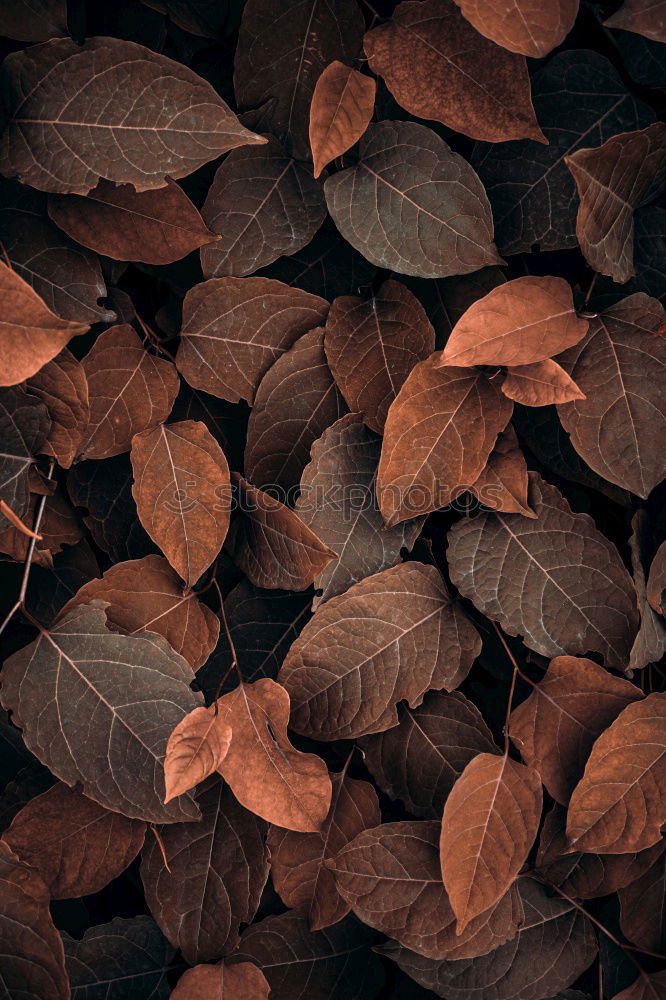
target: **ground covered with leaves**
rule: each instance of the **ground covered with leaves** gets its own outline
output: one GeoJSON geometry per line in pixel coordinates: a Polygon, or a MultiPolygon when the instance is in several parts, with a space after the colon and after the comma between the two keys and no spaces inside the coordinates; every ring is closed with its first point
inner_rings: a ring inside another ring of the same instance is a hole
{"type": "Polygon", "coordinates": [[[0,635],[0,995],[14,1000],[666,1000],[666,696],[664,689],[666,558],[666,391],[664,125],[666,10],[653,0],[174,0],[2,0],[0,182],[0,635]]]}

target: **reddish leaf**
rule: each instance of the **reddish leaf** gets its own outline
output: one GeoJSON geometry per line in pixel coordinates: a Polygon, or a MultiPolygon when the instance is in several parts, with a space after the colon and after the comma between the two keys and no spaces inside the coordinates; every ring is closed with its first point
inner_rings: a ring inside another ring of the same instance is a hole
{"type": "Polygon", "coordinates": [[[351,907],[338,893],[330,863],[331,859],[362,830],[379,825],[381,819],[376,792],[370,784],[347,777],[345,771],[331,775],[333,790],[330,810],[319,833],[296,833],[273,827],[269,830],[267,845],[270,855],[273,884],[286,906],[307,917],[312,931],[320,930],[336,923],[350,912],[351,907]]]}
{"type": "Polygon", "coordinates": [[[625,0],[619,10],[604,22],[606,26],[634,32],[659,42],[666,42],[666,21],[660,0],[625,0]]]}
{"type": "Polygon", "coordinates": [[[468,764],[453,786],[444,806],[440,840],[440,855],[442,876],[457,923],[457,932],[462,933],[472,920],[491,907],[503,896],[517,875],[535,839],[540,820],[542,803],[541,784],[537,772],[508,758],[482,752],[468,764]]]}
{"type": "Polygon", "coordinates": [[[262,143],[263,139],[244,128],[211,86],[188,68],[135,43],[117,38],[89,38],[81,45],[68,38],[50,40],[25,51],[13,52],[2,65],[8,122],[0,146],[0,169],[5,176],[20,174],[23,182],[45,191],[85,195],[103,178],[118,184],[132,183],[138,192],[163,186],[167,176],[174,178],[185,176],[206,162],[239,145],[262,143]],[[109,102],[109,93],[125,94],[125,101],[109,102]]]}
{"type": "Polygon", "coordinates": [[[573,655],[596,651],[603,655],[608,667],[624,670],[637,624],[636,599],[632,582],[614,546],[596,529],[589,515],[574,514],[558,490],[531,472],[529,499],[537,518],[490,513],[457,522],[449,533],[448,563],[452,581],[485,615],[499,622],[509,634],[521,634],[529,647],[546,656],[573,655]]]}
{"type": "Polygon", "coordinates": [[[335,60],[323,70],[314,88],[310,110],[309,136],[314,164],[314,177],[318,177],[326,166],[337,157],[342,155],[353,146],[364,133],[372,117],[376,90],[375,80],[335,60]]]}
{"type": "Polygon", "coordinates": [[[383,77],[392,94],[401,106],[417,117],[436,120],[473,138],[496,142],[525,137],[544,142],[544,138],[536,120],[530,97],[529,79],[524,58],[506,51],[476,32],[451,0],[427,0],[417,3],[404,0],[397,8],[391,20],[369,32],[364,39],[364,47],[371,70],[383,77]]]}
{"type": "Polygon", "coordinates": [[[262,972],[252,963],[244,962],[239,964],[228,965],[224,962],[214,965],[204,964],[188,970],[181,976],[171,995],[172,1000],[269,1000],[269,985],[262,972]]]}
{"type": "Polygon", "coordinates": [[[163,424],[134,436],[131,455],[134,474],[133,494],[141,522],[148,533],[161,548],[171,565],[189,586],[193,586],[219,553],[229,526],[231,491],[228,465],[223,452],[204,424],[192,420],[167,425],[163,424]]]}
{"type": "Polygon", "coordinates": [[[29,801],[14,818],[2,837],[19,858],[38,871],[49,890],[52,899],[74,898],[98,892],[127,868],[142,848],[146,828],[144,823],[104,809],[79,791],[60,782],[29,801]]]}
{"type": "Polygon", "coordinates": [[[505,430],[500,433],[493,449],[488,458],[487,464],[477,479],[468,489],[484,506],[493,510],[508,513],[519,513],[529,517],[535,516],[528,503],[528,472],[524,456],[512,425],[508,424],[505,430]]]}
{"type": "Polygon", "coordinates": [[[431,355],[435,347],[434,331],[420,302],[405,286],[390,279],[383,284],[376,295],[367,300],[349,296],[337,298],[333,303],[326,323],[324,345],[327,359],[334,377],[351,411],[361,413],[367,426],[380,435],[383,431],[388,409],[415,364],[431,355]]]}
{"type": "Polygon", "coordinates": [[[463,681],[480,650],[479,634],[448,596],[437,568],[412,561],[395,566],[355,584],[346,593],[331,599],[319,608],[290,649],[279,675],[292,700],[291,727],[297,732],[322,740],[348,739],[387,729],[398,723],[397,703],[404,699],[413,707],[419,706],[427,689],[453,689],[463,681]]]}
{"type": "Polygon", "coordinates": [[[360,142],[357,164],[330,177],[324,185],[328,209],[341,234],[369,261],[377,266],[425,278],[468,273],[486,265],[502,263],[494,245],[492,216],[486,194],[477,176],[465,159],[456,154],[431,130],[413,122],[385,121],[369,126],[360,142]]]}
{"type": "Polygon", "coordinates": [[[117,186],[103,180],[85,197],[74,195],[51,195],[48,204],[49,217],[73,239],[82,245],[116,260],[139,261],[157,265],[172,263],[205,244],[216,241],[217,237],[207,229],[198,211],[179,185],[167,176],[166,186],[147,191],[136,191],[131,184],[117,186]]]}
{"type": "Polygon", "coordinates": [[[514,406],[483,373],[462,368],[442,368],[438,366],[441,355],[435,354],[415,366],[389,409],[377,478],[378,504],[388,527],[422,514],[426,514],[450,503],[476,481],[483,470],[494,447],[499,433],[506,428],[514,406]]]}
{"type": "Polygon", "coordinates": [[[87,381],[90,400],[90,418],[80,457],[98,459],[114,456],[130,449],[134,435],[153,427],[166,419],[172,409],[179,387],[178,377],[173,364],[147,352],[133,328],[129,325],[113,326],[99,336],[83,361],[83,368],[87,381]]]}
{"type": "Polygon", "coordinates": [[[588,329],[587,320],[577,318],[574,310],[571,288],[562,278],[542,277],[524,277],[515,279],[493,289],[481,299],[472,304],[454,327],[440,360],[440,365],[468,366],[477,365],[525,365],[544,360],[581,340],[588,329]]]}
{"type": "Polygon", "coordinates": [[[56,458],[61,467],[69,469],[79,451],[82,440],[89,424],[90,410],[88,383],[84,367],[65,347],[54,359],[46,364],[29,380],[27,387],[32,396],[36,396],[45,404],[51,419],[51,426],[42,451],[56,458]]]}
{"type": "Polygon", "coordinates": [[[662,850],[652,866],[635,881],[621,889],[618,894],[620,902],[620,924],[623,934],[638,947],[647,951],[663,952],[666,945],[666,856],[662,846],[662,850]]]}
{"type": "Polygon", "coordinates": [[[188,713],[174,729],[168,740],[164,765],[166,793],[165,802],[191,789],[217,770],[228,750],[232,735],[231,727],[225,722],[221,721],[214,706],[207,708],[199,707],[188,713]]]}
{"type": "Polygon", "coordinates": [[[628,853],[648,848],[660,840],[662,826],[666,820],[666,802],[663,797],[666,784],[666,753],[664,746],[666,694],[654,693],[624,709],[615,721],[595,742],[582,778],[571,796],[567,824],[567,834],[572,848],[580,851],[604,853],[628,853]]]}
{"type": "Polygon", "coordinates": [[[563,656],[552,660],[543,679],[533,687],[531,695],[512,712],[510,723],[510,735],[525,761],[540,773],[542,782],[555,800],[565,805],[582,775],[585,764],[595,741],[627,705],[642,698],[641,690],[623,679],[615,677],[589,659],[563,656]]]}
{"type": "Polygon", "coordinates": [[[513,366],[508,367],[506,376],[502,384],[502,391],[509,398],[525,406],[543,406],[568,402],[586,398],[577,385],[557,362],[548,359],[533,364],[513,366]]]}
{"type": "Polygon", "coordinates": [[[455,0],[465,18],[482,34],[510,51],[537,58],[543,57],[562,42],[572,27],[578,12],[578,0],[554,0],[546,6],[538,0],[510,0],[509,4],[501,0],[455,0]]]}
{"type": "Polygon", "coordinates": [[[273,363],[306,332],[324,322],[329,306],[324,299],[268,278],[215,278],[197,285],[188,291],[183,304],[183,322],[176,363],[181,374],[192,386],[233,402],[245,399],[252,406],[258,385],[273,363]]]}
{"type": "Polygon", "coordinates": [[[290,743],[287,733],[289,717],[289,695],[283,688],[270,679],[261,679],[251,684],[242,684],[217,702],[219,718],[231,726],[232,738],[228,751],[219,769],[240,802],[253,812],[270,822],[286,829],[302,832],[315,832],[320,829],[328,814],[331,798],[331,784],[324,762],[317,756],[299,752],[290,743]]]}

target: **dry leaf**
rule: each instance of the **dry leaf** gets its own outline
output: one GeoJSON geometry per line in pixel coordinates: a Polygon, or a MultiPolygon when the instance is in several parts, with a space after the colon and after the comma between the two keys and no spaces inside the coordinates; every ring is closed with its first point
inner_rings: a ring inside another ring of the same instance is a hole
{"type": "Polygon", "coordinates": [[[65,347],[54,359],[46,364],[29,380],[27,387],[31,395],[39,398],[47,408],[52,423],[43,450],[47,454],[54,456],[62,468],[69,468],[77,455],[89,422],[90,410],[88,385],[84,367],[65,347]]]}
{"type": "Polygon", "coordinates": [[[548,359],[531,364],[508,367],[506,376],[502,384],[502,392],[509,398],[525,406],[543,406],[569,402],[576,399],[585,399],[584,395],[576,384],[561,366],[555,361],[548,359]]]}
{"type": "Polygon", "coordinates": [[[171,995],[172,1000],[269,1000],[269,985],[263,974],[254,964],[247,962],[229,965],[223,962],[216,965],[204,964],[185,971],[178,981],[171,995]]]}
{"type": "Polygon", "coordinates": [[[455,0],[465,18],[482,34],[508,50],[536,58],[543,57],[562,42],[572,27],[578,12],[579,0],[553,0],[545,5],[538,0],[489,0],[455,0]]]}
{"type": "Polygon", "coordinates": [[[31,42],[36,42],[55,37],[67,35],[67,0],[5,0],[0,11],[0,34],[10,38],[31,42]]]}
{"type": "Polygon", "coordinates": [[[310,110],[309,137],[314,163],[314,175],[316,179],[330,162],[350,149],[364,133],[372,117],[374,106],[376,87],[375,80],[335,60],[328,65],[321,74],[314,88],[310,110]]]}
{"type": "Polygon", "coordinates": [[[663,1000],[666,995],[666,972],[662,972],[647,974],[641,971],[638,978],[628,987],[615,995],[614,1000],[663,1000]]]}
{"type": "Polygon", "coordinates": [[[639,33],[645,37],[653,39],[658,42],[666,42],[666,21],[661,0],[624,0],[619,10],[604,22],[606,26],[639,33]]]}
{"type": "Polygon", "coordinates": [[[636,880],[621,889],[618,894],[620,902],[620,924],[623,934],[638,947],[647,951],[663,952],[666,945],[666,856],[663,843],[662,848],[653,864],[636,880]]]}
{"type": "Polygon", "coordinates": [[[33,463],[33,456],[44,447],[51,425],[49,414],[45,405],[33,395],[23,392],[18,388],[0,389],[0,497],[18,518],[24,519],[30,508],[30,474],[33,463]]]}
{"type": "Polygon", "coordinates": [[[652,562],[647,582],[646,593],[648,601],[654,611],[663,616],[664,614],[664,593],[666,590],[666,542],[662,542],[652,562]]]}
{"type": "Polygon", "coordinates": [[[493,510],[509,513],[521,513],[528,517],[535,517],[528,504],[528,472],[525,460],[512,424],[508,424],[505,430],[499,434],[495,445],[488,458],[487,464],[475,482],[469,487],[469,491],[485,506],[493,510]]]}
{"type": "Polygon", "coordinates": [[[207,708],[199,707],[188,713],[174,729],[168,740],[164,764],[166,793],[165,804],[173,798],[190,790],[218,769],[228,750],[232,735],[231,725],[221,721],[214,706],[207,708]]]}

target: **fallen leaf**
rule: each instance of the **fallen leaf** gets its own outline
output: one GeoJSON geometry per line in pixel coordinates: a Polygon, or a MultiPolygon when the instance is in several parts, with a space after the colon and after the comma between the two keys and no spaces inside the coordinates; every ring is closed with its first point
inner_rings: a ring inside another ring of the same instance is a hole
{"type": "Polygon", "coordinates": [[[317,832],[325,821],[331,802],[331,784],[325,764],[319,757],[296,750],[290,742],[287,733],[289,717],[289,697],[284,687],[265,677],[250,684],[242,684],[217,702],[219,718],[231,726],[232,737],[229,749],[219,769],[241,804],[269,822],[287,829],[302,832],[317,832]]]}
{"type": "Polygon", "coordinates": [[[604,22],[605,26],[638,33],[659,42],[666,42],[666,21],[661,0],[625,0],[620,9],[604,22]]]}
{"type": "Polygon", "coordinates": [[[120,636],[107,631],[103,607],[87,605],[73,610],[59,623],[5,661],[0,694],[3,707],[12,712],[13,722],[21,728],[26,745],[58,778],[72,785],[80,781],[83,792],[102,806],[135,819],[166,823],[198,818],[198,809],[192,800],[184,796],[165,807],[163,762],[168,736],[181,718],[202,701],[189,687],[194,675],[185,660],[173,652],[162,637],[147,632],[138,637],[120,636]]]}
{"type": "Polygon", "coordinates": [[[663,952],[666,945],[666,855],[663,849],[650,868],[636,880],[621,889],[618,894],[620,903],[620,926],[623,934],[638,947],[646,951],[663,952]]]}
{"type": "Polygon", "coordinates": [[[491,733],[476,706],[459,691],[448,692],[434,691],[428,693],[419,707],[411,709],[403,705],[398,708],[399,724],[385,732],[365,737],[360,740],[366,766],[381,789],[392,799],[400,799],[409,812],[427,819],[440,819],[445,802],[456,780],[470,761],[479,754],[497,752],[491,733]]]}
{"type": "Polygon", "coordinates": [[[493,510],[508,513],[519,513],[529,517],[535,517],[528,504],[528,472],[526,462],[513,426],[509,423],[499,435],[485,467],[469,490],[482,505],[493,510]]]}
{"type": "Polygon", "coordinates": [[[333,160],[348,151],[363,135],[372,117],[374,106],[376,87],[375,80],[345,65],[338,60],[334,60],[323,70],[314,88],[310,109],[309,138],[312,152],[315,178],[319,177],[323,169],[333,160]]]}
{"type": "Polygon", "coordinates": [[[318,592],[313,600],[313,611],[322,602],[346,591],[352,584],[399,563],[402,549],[411,550],[423,524],[423,518],[416,518],[392,528],[386,528],[376,503],[374,487],[381,446],[380,439],[365,427],[360,414],[347,414],[325,431],[321,438],[312,445],[310,463],[303,472],[296,510],[301,519],[337,556],[336,561],[329,563],[315,578],[314,582],[318,592]]]}
{"type": "Polygon", "coordinates": [[[0,34],[6,37],[29,42],[36,42],[59,36],[67,36],[67,0],[5,0],[0,13],[0,34]]]}
{"type": "Polygon", "coordinates": [[[571,402],[573,400],[586,398],[581,390],[561,366],[555,361],[548,359],[530,364],[509,366],[502,387],[502,392],[509,398],[525,406],[541,406],[571,402]]]}
{"type": "Polygon", "coordinates": [[[2,966],[3,988],[8,996],[23,996],[32,1000],[69,1000],[70,994],[68,979],[64,965],[63,945],[49,912],[49,893],[37,871],[20,861],[4,841],[0,842],[0,930],[5,950],[2,966]]]}
{"type": "Polygon", "coordinates": [[[235,403],[244,398],[252,406],[258,385],[273,363],[306,332],[324,322],[330,306],[326,300],[275,280],[259,277],[241,278],[211,278],[187,291],[183,305],[183,320],[176,362],[178,369],[191,386],[235,403]]]}
{"type": "Polygon", "coordinates": [[[309,166],[288,156],[276,138],[269,138],[263,147],[238,150],[229,155],[218,168],[202,209],[202,215],[209,228],[221,237],[217,242],[201,249],[202,268],[205,278],[249,275],[270,264],[284,254],[292,254],[308,244],[323,222],[326,214],[323,189],[319,181],[314,180],[309,166]]]}
{"type": "Polygon", "coordinates": [[[477,365],[525,365],[544,360],[579,342],[588,330],[588,321],[576,317],[570,285],[561,278],[526,276],[500,285],[471,305],[454,327],[439,362],[440,366],[451,365],[461,367],[477,365]]]}
{"type": "MultiPolygon", "coordinates": [[[[33,456],[43,448],[49,433],[51,422],[47,408],[38,398],[17,388],[0,389],[0,497],[19,518],[23,519],[30,509],[30,472],[33,465],[33,456]]],[[[6,523],[3,516],[2,523],[6,523]]]]}
{"type": "Polygon", "coordinates": [[[661,839],[661,828],[666,820],[666,805],[663,792],[666,767],[666,753],[664,749],[664,716],[666,712],[666,694],[654,693],[625,708],[609,728],[599,736],[593,747],[582,778],[574,790],[569,804],[567,834],[571,847],[578,851],[604,853],[628,853],[648,848],[661,839]]]}
{"type": "Polygon", "coordinates": [[[232,951],[238,943],[240,926],[254,918],[268,874],[268,862],[264,841],[264,824],[238,804],[228,787],[217,777],[208,781],[195,795],[203,818],[198,822],[181,823],[159,828],[159,832],[164,848],[165,858],[155,837],[150,837],[142,853],[141,878],[149,908],[158,925],[172,945],[180,950],[188,964],[209,961],[232,951]]]}
{"type": "Polygon", "coordinates": [[[371,70],[383,77],[394,98],[406,110],[417,117],[439,121],[450,128],[476,139],[498,142],[521,138],[545,141],[536,119],[530,97],[529,76],[524,58],[499,47],[475,30],[463,16],[452,0],[427,0],[417,3],[406,0],[397,6],[392,19],[370,31],[364,38],[364,48],[371,70]]]}
{"type": "Polygon", "coordinates": [[[666,165],[666,125],[658,122],[643,130],[614,135],[600,147],[579,149],[574,154],[565,157],[565,161],[576,183],[580,200],[576,225],[576,231],[582,252],[591,268],[599,273],[610,275],[617,282],[625,282],[635,274],[633,262],[633,211],[638,207],[651,184],[659,177],[666,165]]]}
{"type": "Polygon", "coordinates": [[[87,382],[90,401],[90,416],[80,457],[86,459],[101,459],[114,456],[130,450],[134,435],[150,429],[165,420],[173,407],[179,386],[177,371],[170,362],[148,353],[138,335],[130,325],[124,324],[108,329],[98,337],[82,363],[87,382]]]}
{"type": "Polygon", "coordinates": [[[452,690],[464,680],[481,648],[479,636],[460,608],[450,599],[437,568],[414,562],[400,564],[361,581],[320,607],[291,647],[278,676],[292,699],[291,727],[296,732],[324,741],[355,738],[398,725],[397,703],[406,699],[413,708],[420,704],[426,691],[431,688],[452,690]]]}
{"type": "Polygon", "coordinates": [[[638,622],[634,587],[615,547],[598,531],[589,515],[573,513],[560,492],[535,473],[530,473],[529,500],[537,518],[490,513],[457,522],[449,533],[448,563],[451,579],[462,595],[470,599],[483,614],[499,622],[510,635],[522,634],[527,645],[544,656],[583,655],[592,651],[600,652],[609,668],[624,670],[638,622]]]}
{"type": "Polygon", "coordinates": [[[174,729],[168,740],[164,765],[166,790],[165,803],[193,788],[217,770],[228,750],[232,735],[231,727],[226,723],[220,721],[214,705],[208,708],[200,707],[188,713],[174,729]]]}
{"type": "Polygon", "coordinates": [[[565,806],[582,775],[585,763],[596,740],[627,705],[642,698],[641,690],[627,681],[614,676],[589,659],[561,655],[552,660],[542,680],[534,685],[530,696],[511,713],[509,733],[524,760],[538,772],[544,785],[555,800],[565,806]]]}
{"type": "Polygon", "coordinates": [[[647,497],[651,490],[666,475],[666,458],[655,434],[655,425],[664,418],[664,391],[666,380],[666,338],[658,334],[664,321],[664,309],[658,301],[642,293],[637,293],[615,304],[591,321],[586,337],[558,360],[586,397],[558,406],[558,415],[577,452],[594,471],[610,481],[642,497],[647,497]]]}
{"type": "Polygon", "coordinates": [[[318,327],[304,335],[274,363],[260,383],[249,420],[245,456],[245,476],[261,488],[278,487],[285,492],[285,500],[293,502],[296,497],[294,491],[300,481],[303,470],[310,460],[310,447],[347,409],[327,364],[324,352],[324,330],[318,327]]]}
{"type": "Polygon", "coordinates": [[[351,411],[361,413],[367,426],[378,434],[382,434],[389,407],[416,363],[429,357],[435,349],[435,334],[424,309],[416,297],[401,283],[389,279],[373,297],[367,300],[350,296],[339,297],[333,302],[326,322],[324,344],[327,360],[337,384],[351,411]]]}
{"type": "Polygon", "coordinates": [[[560,44],[572,28],[578,12],[579,0],[557,0],[545,6],[537,0],[510,0],[509,4],[500,0],[455,0],[464,16],[480,33],[508,50],[535,58],[543,57],[560,44]]]}
{"type": "Polygon", "coordinates": [[[39,873],[48,889],[51,899],[69,899],[97,893],[127,868],[141,850],[146,830],[145,823],[103,808],[77,790],[60,782],[29,801],[17,814],[2,837],[15,854],[39,873]]]}
{"type": "Polygon", "coordinates": [[[335,0],[334,4],[320,0],[250,0],[244,7],[234,67],[234,86],[237,103],[242,106],[259,107],[268,103],[267,129],[290,146],[290,153],[303,161],[310,157],[308,130],[312,97],[317,82],[324,68],[338,59],[349,64],[357,56],[363,33],[363,15],[354,0],[335,0]]]}
{"type": "Polygon", "coordinates": [[[51,426],[41,451],[56,458],[61,468],[69,468],[77,455],[89,422],[90,410],[88,385],[85,371],[82,365],[68,349],[64,348],[56,357],[41,368],[28,382],[26,387],[32,396],[37,396],[45,405],[51,419],[51,426]]]}
{"type": "Polygon", "coordinates": [[[532,768],[493,753],[480,753],[468,763],[454,784],[444,806],[439,844],[442,876],[457,923],[457,933],[462,933],[473,919],[494,905],[505,893],[518,874],[536,837],[541,815],[542,801],[541,783],[537,772],[532,768]]]}
{"type": "Polygon", "coordinates": [[[223,962],[216,965],[203,964],[185,971],[178,981],[171,995],[171,1000],[269,1000],[269,985],[263,974],[254,964],[247,962],[229,965],[223,962]]]}
{"type": "Polygon", "coordinates": [[[385,121],[369,126],[359,143],[357,164],[328,177],[324,187],[328,210],[343,237],[369,261],[379,267],[424,278],[441,277],[472,272],[486,265],[502,263],[493,242],[493,222],[489,203],[481,182],[467,161],[451,150],[435,132],[415,122],[385,121]]]}
{"type": "Polygon", "coordinates": [[[388,528],[422,514],[427,514],[451,503],[475,482],[483,471],[499,435],[506,427],[511,417],[513,405],[500,391],[499,385],[481,372],[460,368],[439,368],[440,354],[435,354],[414,367],[389,409],[377,477],[377,494],[380,510],[388,528]]]}
{"type": "Polygon", "coordinates": [[[227,533],[230,518],[231,492],[228,464],[223,452],[204,424],[196,421],[183,421],[167,425],[163,424],[134,436],[131,455],[134,480],[132,491],[140,520],[149,535],[160,547],[171,565],[189,586],[193,586],[219,553],[227,533]]]}
{"type": "Polygon", "coordinates": [[[319,833],[296,833],[273,826],[269,831],[267,842],[271,863],[271,873],[274,886],[285,905],[307,918],[312,931],[320,930],[336,923],[351,911],[351,905],[339,895],[330,862],[338,852],[363,830],[378,825],[381,820],[377,794],[370,783],[349,778],[344,770],[331,775],[333,791],[329,812],[319,833]]]}
{"type": "Polygon", "coordinates": [[[125,261],[139,261],[156,265],[170,264],[204,245],[216,241],[216,235],[208,230],[196,208],[179,185],[167,177],[165,186],[146,191],[137,191],[131,184],[115,185],[103,180],[85,196],[51,194],[48,203],[48,213],[53,222],[78,243],[108,257],[125,261]]]}
{"type": "Polygon", "coordinates": [[[0,146],[0,171],[7,176],[20,175],[23,182],[46,192],[86,195],[102,178],[119,184],[132,183],[138,192],[164,186],[167,176],[176,179],[189,174],[208,161],[240,145],[261,143],[265,140],[244,128],[211,86],[187,67],[132,41],[110,37],[97,37],[80,44],[69,38],[51,39],[29,50],[12,53],[2,64],[7,122],[0,146]],[[108,102],[109,92],[137,96],[132,101],[108,102]]]}

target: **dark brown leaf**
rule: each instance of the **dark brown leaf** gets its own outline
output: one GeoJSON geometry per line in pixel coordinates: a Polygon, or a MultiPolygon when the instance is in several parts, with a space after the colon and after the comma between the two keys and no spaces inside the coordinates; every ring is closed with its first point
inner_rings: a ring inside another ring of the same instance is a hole
{"type": "Polygon", "coordinates": [[[449,597],[437,568],[410,561],[370,576],[320,607],[292,646],[278,676],[292,698],[291,726],[295,731],[322,740],[349,739],[390,728],[398,723],[397,703],[405,698],[413,708],[420,704],[426,691],[431,688],[452,690],[464,680],[481,648],[476,630],[449,597]]]}
{"type": "Polygon", "coordinates": [[[355,144],[365,131],[372,117],[376,90],[375,80],[335,60],[324,69],[315,85],[310,109],[309,138],[314,164],[314,177],[318,177],[326,166],[337,157],[341,156],[355,144]]]}
{"type": "Polygon", "coordinates": [[[539,0],[512,0],[508,3],[498,0],[455,0],[465,17],[482,34],[508,50],[536,58],[543,57],[562,42],[572,27],[578,11],[579,0],[555,0],[545,5],[539,0]]]}
{"type": "Polygon", "coordinates": [[[216,959],[233,951],[238,942],[240,925],[253,920],[268,873],[268,863],[264,842],[264,824],[238,804],[228,787],[218,778],[211,779],[198,791],[196,799],[202,814],[201,821],[161,827],[159,831],[164,847],[168,868],[157,841],[151,834],[142,853],[141,876],[150,911],[168,940],[181,951],[189,964],[216,959]]]}
{"type": "Polygon", "coordinates": [[[663,849],[653,864],[641,877],[619,890],[620,909],[620,924],[623,934],[638,947],[647,951],[663,952],[666,947],[666,854],[663,849]]]}
{"type": "MultiPolygon", "coordinates": [[[[630,654],[629,665],[631,669],[642,669],[651,663],[658,663],[666,652],[666,623],[649,603],[645,575],[644,550],[648,542],[648,520],[646,510],[637,510],[632,519],[632,534],[629,542],[632,562],[632,571],[641,623],[630,654]]],[[[653,567],[657,561],[655,556],[653,567]]],[[[657,562],[656,570],[660,569],[657,562]]]]}
{"type": "Polygon", "coordinates": [[[9,38],[30,42],[36,42],[68,34],[67,25],[67,0],[4,0],[0,14],[0,34],[9,38]]]}
{"type": "Polygon", "coordinates": [[[537,516],[533,519],[517,514],[484,514],[477,518],[460,520],[449,533],[448,563],[452,581],[485,615],[499,622],[509,634],[521,634],[529,647],[546,656],[583,655],[591,651],[600,652],[609,668],[624,670],[637,626],[636,598],[633,584],[614,546],[597,530],[589,515],[573,513],[560,492],[535,473],[530,473],[529,503],[537,516]]]}
{"type": "Polygon", "coordinates": [[[475,30],[463,16],[452,0],[426,0],[418,3],[405,0],[396,9],[392,19],[369,32],[364,39],[364,48],[371,70],[383,77],[390,91],[401,106],[417,117],[436,120],[473,138],[495,142],[524,138],[545,141],[536,119],[530,97],[530,87],[525,58],[501,48],[475,30]]]}
{"type": "Polygon", "coordinates": [[[28,802],[14,818],[2,837],[18,857],[38,871],[49,890],[52,899],[65,899],[88,895],[99,891],[126,869],[141,849],[146,829],[145,823],[103,808],[77,790],[60,782],[28,802]]]}
{"type": "Polygon", "coordinates": [[[90,408],[87,378],[84,367],[65,347],[55,358],[44,366],[28,381],[27,386],[31,396],[37,396],[45,405],[51,419],[51,425],[46,441],[41,449],[44,453],[55,457],[62,468],[69,468],[77,455],[89,424],[90,408]]]}
{"type": "Polygon", "coordinates": [[[482,505],[496,511],[508,513],[519,513],[529,517],[535,517],[528,504],[528,488],[529,484],[527,465],[512,424],[508,424],[505,430],[500,433],[485,467],[475,482],[468,489],[482,505]]]}
{"type": "Polygon", "coordinates": [[[664,1000],[666,997],[666,972],[661,972],[649,974],[641,972],[638,978],[628,987],[615,995],[614,1000],[664,1000]]]}
{"type": "Polygon", "coordinates": [[[251,962],[230,965],[221,962],[217,965],[204,964],[188,970],[181,976],[171,995],[171,1000],[269,1000],[269,985],[262,972],[251,962]]]}
{"type": "MultiPolygon", "coordinates": [[[[16,388],[0,389],[0,497],[20,519],[28,513],[30,506],[30,474],[34,455],[43,449],[50,429],[51,423],[46,406],[37,398],[16,388]]],[[[0,523],[6,527],[7,523],[3,517],[0,523]]]]}
{"type": "Polygon", "coordinates": [[[310,242],[324,220],[326,213],[323,189],[320,181],[314,180],[309,166],[288,156],[278,141],[271,137],[262,148],[238,150],[226,158],[218,169],[202,209],[202,215],[210,229],[221,236],[219,240],[201,250],[202,269],[206,278],[249,275],[277,260],[281,256],[299,251],[310,242]]]}
{"type": "Polygon", "coordinates": [[[664,593],[666,590],[666,542],[663,542],[657,551],[651,565],[647,583],[646,595],[651,607],[659,614],[664,615],[664,593]]]}
{"type": "Polygon", "coordinates": [[[507,373],[502,385],[502,392],[511,399],[526,406],[543,406],[570,402],[577,399],[585,399],[584,394],[562,367],[555,361],[548,359],[531,364],[512,366],[508,367],[507,373]]]}
{"type": "Polygon", "coordinates": [[[657,0],[625,0],[619,10],[604,22],[606,26],[638,33],[659,42],[666,42],[666,21],[661,2],[657,0]]]}
{"type": "Polygon", "coordinates": [[[382,285],[376,295],[366,300],[351,296],[339,297],[333,302],[326,322],[324,345],[328,363],[340,390],[351,411],[361,413],[366,424],[378,434],[382,434],[389,407],[416,363],[429,357],[435,349],[435,335],[424,309],[416,297],[400,282],[389,280],[382,285]]]}
{"type": "Polygon", "coordinates": [[[199,247],[217,240],[216,235],[208,230],[198,211],[179,185],[167,177],[166,186],[147,191],[136,191],[131,184],[117,186],[103,180],[85,197],[74,195],[50,195],[48,205],[49,217],[74,240],[86,247],[117,260],[140,261],[156,265],[167,264],[180,259],[199,247]]]}
{"type": "Polygon", "coordinates": [[[325,194],[329,212],[342,235],[371,263],[403,273],[427,278],[469,273],[487,265],[502,263],[493,242],[493,221],[486,194],[476,174],[465,160],[452,150],[431,130],[415,122],[385,121],[369,126],[359,144],[358,164],[329,177],[325,184],[325,194]]]}
{"type": "Polygon", "coordinates": [[[138,44],[113,37],[88,38],[81,46],[70,39],[54,39],[7,57],[2,66],[7,124],[0,146],[0,170],[5,176],[21,175],[22,182],[49,192],[85,195],[103,178],[118,184],[132,183],[138,192],[164,186],[167,177],[182,178],[210,160],[240,145],[261,143],[265,140],[244,128],[210,85],[181,63],[177,63],[138,44]],[[109,101],[109,93],[123,94],[124,100],[109,101]]]}

